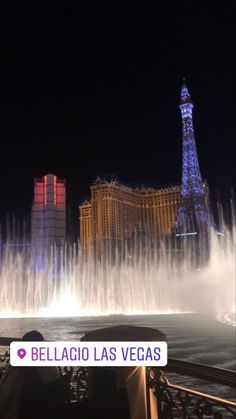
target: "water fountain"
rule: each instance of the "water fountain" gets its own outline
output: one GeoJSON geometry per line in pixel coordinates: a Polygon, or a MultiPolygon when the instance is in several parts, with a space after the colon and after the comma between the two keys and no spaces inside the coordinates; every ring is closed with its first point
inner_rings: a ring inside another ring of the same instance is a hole
{"type": "Polygon", "coordinates": [[[151,314],[181,312],[213,312],[225,320],[233,318],[228,314],[235,311],[235,223],[233,228],[222,227],[223,234],[217,234],[215,230],[211,229],[209,260],[203,267],[191,268],[190,262],[192,255],[185,248],[185,256],[180,263],[178,254],[170,249],[170,242],[163,242],[149,252],[138,253],[126,251],[124,257],[121,261],[118,254],[115,261],[111,262],[97,261],[90,255],[85,262],[81,250],[76,246],[66,245],[59,250],[54,248],[47,257],[42,257],[43,265],[35,267],[35,262],[29,243],[22,246],[10,246],[10,239],[1,245],[0,284],[0,317],[43,316],[89,316],[115,314],[151,314]]]}

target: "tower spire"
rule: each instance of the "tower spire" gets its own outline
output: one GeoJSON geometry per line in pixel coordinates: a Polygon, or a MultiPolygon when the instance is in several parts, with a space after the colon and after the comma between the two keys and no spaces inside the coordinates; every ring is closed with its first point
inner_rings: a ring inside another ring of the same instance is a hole
{"type": "Polygon", "coordinates": [[[179,103],[180,110],[183,105],[187,105],[188,103],[192,103],[192,109],[193,107],[193,103],[186,84],[186,80],[184,76],[182,79],[181,93],[180,98],[180,105],[179,103]]]}
{"type": "Polygon", "coordinates": [[[195,233],[208,225],[210,219],[207,206],[205,193],[199,166],[194,131],[192,117],[192,111],[194,106],[186,83],[185,78],[183,78],[182,82],[179,107],[181,112],[182,122],[182,175],[181,198],[181,203],[177,215],[175,228],[178,233],[195,233]]]}

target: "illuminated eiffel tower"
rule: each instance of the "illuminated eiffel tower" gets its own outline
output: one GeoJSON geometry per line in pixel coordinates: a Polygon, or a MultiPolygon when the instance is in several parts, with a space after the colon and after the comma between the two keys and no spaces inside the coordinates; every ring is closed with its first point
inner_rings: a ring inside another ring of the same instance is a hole
{"type": "Polygon", "coordinates": [[[175,226],[175,230],[176,236],[187,235],[197,235],[200,231],[205,232],[211,225],[211,219],[208,208],[206,196],[206,191],[204,187],[200,172],[197,153],[192,117],[193,102],[192,101],[184,78],[181,89],[181,94],[179,107],[181,111],[182,121],[182,175],[181,198],[180,206],[177,215],[175,226]]]}

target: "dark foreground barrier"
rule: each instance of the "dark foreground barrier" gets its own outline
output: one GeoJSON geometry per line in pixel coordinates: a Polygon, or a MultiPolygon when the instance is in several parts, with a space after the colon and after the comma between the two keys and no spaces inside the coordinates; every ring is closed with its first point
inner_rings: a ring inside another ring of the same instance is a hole
{"type": "MultiPolygon", "coordinates": [[[[204,365],[169,359],[166,368],[146,368],[146,384],[145,388],[147,407],[145,415],[141,419],[185,419],[189,418],[210,419],[219,419],[236,418],[236,372],[204,365]],[[222,392],[223,387],[227,389],[224,396],[222,392]]],[[[62,376],[67,375],[67,379],[70,375],[70,391],[66,397],[66,403],[58,406],[54,399],[46,406],[42,406],[42,414],[36,411],[35,418],[41,417],[71,418],[91,418],[116,419],[120,418],[127,419],[135,419],[130,408],[130,398],[126,388],[118,389],[116,385],[117,379],[116,371],[105,367],[95,369],[92,375],[93,383],[88,368],[61,369],[62,376]],[[91,388],[93,394],[91,399],[91,388]]],[[[9,353],[0,355],[0,382],[9,361],[9,353]]],[[[4,338],[0,340],[0,345],[8,346],[13,339],[4,338]]],[[[132,398],[135,405],[139,397],[138,389],[132,398]]],[[[122,370],[123,366],[117,370],[122,370]]]]}
{"type": "Polygon", "coordinates": [[[226,386],[236,400],[236,372],[212,367],[199,364],[190,363],[183,361],[169,359],[167,367],[163,369],[147,368],[147,384],[155,393],[157,402],[156,409],[158,413],[158,417],[168,419],[177,418],[197,418],[201,419],[206,418],[222,419],[231,418],[236,418],[236,402],[219,396],[221,392],[222,385],[226,386]],[[186,385],[173,384],[167,377],[169,372],[174,373],[175,379],[180,378],[186,385]],[[214,383],[215,396],[207,393],[198,389],[201,385],[207,388],[211,386],[211,383],[214,383]],[[195,386],[191,378],[197,379],[195,386]],[[199,379],[206,381],[200,384],[199,379]]]}

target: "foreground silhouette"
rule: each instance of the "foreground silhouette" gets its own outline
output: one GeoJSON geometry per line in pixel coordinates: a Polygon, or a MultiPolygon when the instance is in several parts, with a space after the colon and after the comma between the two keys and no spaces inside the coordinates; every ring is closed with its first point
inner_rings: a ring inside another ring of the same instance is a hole
{"type": "MultiPolygon", "coordinates": [[[[87,419],[99,418],[106,419],[130,419],[129,407],[127,394],[125,390],[116,391],[111,387],[107,388],[107,379],[99,381],[100,391],[99,396],[86,401],[71,403],[69,402],[71,393],[70,384],[72,374],[72,370],[65,375],[61,376],[57,367],[13,367],[9,365],[3,380],[0,384],[0,419],[51,419],[55,418],[60,419],[74,418],[87,419]]],[[[25,341],[43,341],[44,339],[41,333],[34,330],[25,334],[22,339],[25,341]]]]}
{"type": "MultiPolygon", "coordinates": [[[[61,377],[59,371],[56,367],[13,367],[9,365],[0,387],[0,406],[1,418],[11,419],[15,418],[22,419],[38,417],[48,408],[52,405],[56,405],[59,403],[63,405],[69,390],[69,385],[71,377],[71,373],[66,374],[65,376],[61,377]]],[[[41,333],[35,330],[33,330],[25,334],[22,339],[25,341],[43,341],[44,339],[41,333]]]]}

